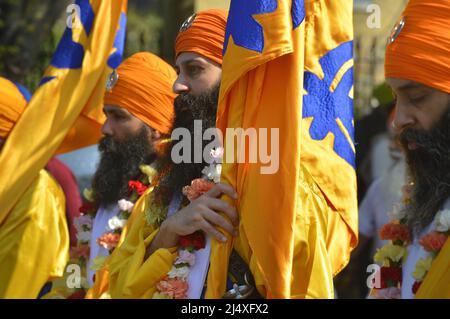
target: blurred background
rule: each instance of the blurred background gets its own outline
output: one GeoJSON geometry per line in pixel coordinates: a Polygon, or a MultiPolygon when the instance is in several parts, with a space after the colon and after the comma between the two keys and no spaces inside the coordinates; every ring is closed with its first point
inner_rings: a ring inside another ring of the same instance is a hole
{"type": "MultiPolygon", "coordinates": [[[[390,135],[388,128],[388,120],[393,108],[393,100],[390,90],[384,83],[384,53],[386,41],[408,0],[354,0],[354,70],[355,84],[354,89],[355,135],[357,155],[358,199],[362,203],[370,186],[376,180],[388,172],[396,160],[389,155],[390,135]]],[[[35,90],[65,28],[67,16],[66,7],[73,2],[69,0],[0,0],[0,75],[25,85],[31,92],[35,90]]],[[[230,0],[129,0],[127,28],[124,59],[137,51],[150,51],[157,54],[172,65],[174,61],[174,40],[182,22],[195,11],[210,8],[228,8],[230,0]]],[[[376,239],[374,234],[357,252],[351,263],[336,279],[336,289],[338,298],[364,298],[367,292],[366,279],[366,267],[370,262],[371,246],[376,239]]],[[[78,181],[81,190],[89,186],[91,177],[96,168],[99,157],[95,146],[65,154],[58,157],[71,168],[78,181]]]]}

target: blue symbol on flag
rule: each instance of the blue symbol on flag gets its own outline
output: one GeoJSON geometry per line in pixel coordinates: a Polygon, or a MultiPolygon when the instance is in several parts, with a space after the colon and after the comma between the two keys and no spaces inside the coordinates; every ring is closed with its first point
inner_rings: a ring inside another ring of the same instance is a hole
{"type": "Polygon", "coordinates": [[[303,97],[303,118],[314,117],[309,131],[312,139],[317,140],[323,140],[330,131],[335,137],[333,149],[337,154],[355,168],[355,155],[352,146],[336,121],[338,119],[341,121],[353,144],[354,144],[353,114],[353,100],[348,96],[353,83],[353,67],[346,71],[334,92],[331,92],[330,87],[337,73],[346,62],[352,59],[353,49],[353,42],[349,41],[340,45],[323,56],[320,61],[324,74],[324,79],[322,80],[316,75],[310,72],[305,72],[304,77],[304,87],[308,94],[303,97]]]}
{"type": "Polygon", "coordinates": [[[292,3],[291,15],[292,14],[293,29],[296,29],[303,21],[305,17],[305,13],[304,0],[293,0],[292,3]]]}
{"type": "MultiPolygon", "coordinates": [[[[223,54],[224,55],[228,46],[229,37],[232,36],[235,44],[244,48],[261,53],[264,48],[264,36],[263,27],[254,19],[253,15],[257,14],[270,13],[274,12],[277,8],[278,4],[276,0],[231,0],[227,26],[225,36],[223,54]]],[[[293,29],[297,28],[301,24],[304,19],[305,15],[304,0],[293,0],[291,12],[292,17],[293,29]]]]}
{"type": "Polygon", "coordinates": [[[113,46],[116,50],[109,58],[107,63],[112,69],[116,69],[121,63],[122,62],[124,46],[125,42],[126,25],[127,21],[127,17],[125,13],[122,13],[120,17],[119,26],[119,30],[117,31],[113,46]]]}
{"type": "MultiPolygon", "coordinates": [[[[72,36],[72,28],[67,27],[57,48],[54,54],[50,64],[55,67],[61,69],[70,68],[72,69],[81,67],[84,56],[84,49],[82,45],[73,41],[72,36]]],[[[87,37],[89,36],[91,31],[95,14],[88,0],[77,0],[76,3],[80,8],[80,19],[87,37]]]]}
{"type": "Polygon", "coordinates": [[[224,44],[223,54],[225,54],[228,44],[229,37],[232,36],[235,44],[250,50],[256,51],[262,53],[264,46],[264,39],[263,28],[253,17],[254,14],[270,13],[275,11],[277,8],[277,0],[248,0],[244,1],[240,0],[232,0],[230,6],[224,44]]]}

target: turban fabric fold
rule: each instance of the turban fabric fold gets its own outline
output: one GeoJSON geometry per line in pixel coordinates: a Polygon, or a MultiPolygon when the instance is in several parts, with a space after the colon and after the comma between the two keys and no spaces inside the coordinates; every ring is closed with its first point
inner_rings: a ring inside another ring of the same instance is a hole
{"type": "Polygon", "coordinates": [[[177,58],[181,52],[193,52],[201,55],[215,62],[220,65],[222,65],[222,55],[227,19],[228,13],[226,10],[216,9],[209,9],[195,14],[193,21],[189,21],[192,17],[187,20],[183,25],[176,39],[175,48],[177,58]],[[188,23],[192,23],[190,27],[188,23]]]}
{"type": "Polygon", "coordinates": [[[403,14],[404,26],[396,38],[392,38],[393,42],[387,46],[386,52],[385,71],[385,77],[404,79],[414,81],[450,94],[450,0],[410,0],[403,14]]]}
{"type": "Polygon", "coordinates": [[[152,128],[162,133],[167,134],[171,133],[174,117],[174,108],[173,104],[175,95],[172,91],[172,87],[177,75],[173,68],[164,61],[155,55],[147,52],[141,52],[135,54],[124,61],[117,69],[118,79],[113,88],[105,93],[104,104],[115,105],[126,109],[132,114],[152,128]]]}
{"type": "Polygon", "coordinates": [[[31,96],[29,92],[22,86],[0,76],[0,138],[6,138],[24,110],[31,96]]]}

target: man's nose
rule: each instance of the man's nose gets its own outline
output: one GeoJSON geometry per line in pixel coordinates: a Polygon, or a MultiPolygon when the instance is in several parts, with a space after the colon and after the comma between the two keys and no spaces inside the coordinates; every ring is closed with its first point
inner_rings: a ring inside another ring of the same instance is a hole
{"type": "Polygon", "coordinates": [[[177,94],[188,93],[189,93],[190,89],[188,84],[184,76],[180,73],[177,78],[173,85],[173,92],[177,94]]]}

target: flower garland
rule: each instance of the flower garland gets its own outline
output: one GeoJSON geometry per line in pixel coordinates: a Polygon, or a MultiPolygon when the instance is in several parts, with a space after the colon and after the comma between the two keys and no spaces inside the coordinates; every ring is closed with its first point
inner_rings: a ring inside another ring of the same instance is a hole
{"type": "MultiPolygon", "coordinates": [[[[141,176],[136,180],[132,180],[128,182],[129,195],[127,199],[122,199],[118,201],[119,213],[108,220],[108,228],[111,230],[106,232],[97,239],[97,244],[106,249],[111,254],[118,244],[123,230],[137,200],[146,192],[148,188],[153,187],[167,170],[163,169],[158,176],[157,171],[152,167],[148,165],[140,165],[141,176]]],[[[86,200],[84,204],[80,207],[80,216],[74,219],[74,223],[77,233],[77,244],[70,252],[71,262],[75,262],[80,265],[86,271],[87,262],[90,256],[90,242],[94,218],[99,206],[95,203],[93,191],[90,189],[85,189],[82,194],[86,200]]],[[[92,270],[99,270],[103,265],[107,257],[103,256],[98,256],[92,262],[92,270]]],[[[79,296],[81,292],[89,288],[86,277],[84,277],[81,284],[82,288],[78,289],[69,298],[75,295],[79,296]]]]}
{"type": "MultiPolygon", "coordinates": [[[[179,243],[178,255],[170,271],[156,284],[156,291],[151,298],[155,299],[186,299],[189,286],[187,280],[190,272],[195,263],[195,251],[205,248],[205,234],[201,231],[197,231],[192,234],[184,236],[180,236],[179,243]]],[[[210,155],[212,156],[213,160],[211,164],[202,170],[203,177],[193,180],[189,186],[183,187],[182,191],[189,201],[191,202],[210,190],[215,184],[220,182],[221,168],[221,161],[223,154],[223,148],[217,148],[216,150],[212,150],[210,155]]],[[[148,222],[156,220],[153,218],[147,218],[148,222]]]]}
{"type": "MultiPolygon", "coordinates": [[[[372,289],[371,297],[386,299],[400,299],[401,295],[402,275],[402,266],[407,256],[407,247],[412,243],[411,232],[406,224],[405,211],[397,206],[396,206],[391,214],[392,221],[381,228],[379,237],[383,240],[390,240],[390,243],[384,246],[375,253],[374,261],[383,264],[380,271],[381,287],[372,289]]],[[[412,288],[412,293],[415,295],[429,271],[434,260],[438,255],[444,245],[450,234],[450,210],[440,210],[434,219],[434,225],[435,229],[422,237],[419,241],[419,243],[429,255],[425,258],[419,259],[412,274],[415,281],[412,288]]],[[[404,188],[404,203],[408,203],[411,185],[404,188]]]]}

